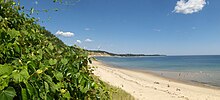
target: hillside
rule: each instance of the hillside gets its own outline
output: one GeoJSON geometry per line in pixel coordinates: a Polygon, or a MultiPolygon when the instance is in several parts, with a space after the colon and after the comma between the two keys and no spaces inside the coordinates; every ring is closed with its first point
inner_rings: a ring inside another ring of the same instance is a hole
{"type": "Polygon", "coordinates": [[[167,55],[154,54],[150,55],[142,54],[121,54],[111,53],[106,51],[96,50],[86,50],[88,51],[90,56],[119,56],[123,57],[136,56],[165,56],[167,55]]]}
{"type": "Polygon", "coordinates": [[[48,31],[43,27],[38,24],[36,20],[23,12],[24,8],[12,1],[10,1],[5,3],[4,0],[0,0],[0,100],[11,100],[13,99],[18,100],[23,100],[42,99],[46,100],[59,99],[63,99],[67,100],[74,99],[82,100],[87,99],[105,99],[109,97],[107,91],[104,87],[104,84],[100,81],[94,78],[92,72],[91,68],[88,66],[88,62],[92,62],[88,56],[88,53],[84,50],[75,46],[67,46],[60,40],[55,36],[48,31]]]}

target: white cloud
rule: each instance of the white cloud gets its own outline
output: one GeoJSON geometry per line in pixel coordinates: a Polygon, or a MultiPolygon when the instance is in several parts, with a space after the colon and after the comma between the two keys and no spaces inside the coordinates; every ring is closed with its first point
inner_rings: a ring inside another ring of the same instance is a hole
{"type": "Polygon", "coordinates": [[[178,1],[177,2],[175,8],[173,12],[177,13],[190,14],[201,11],[206,4],[206,0],[180,0],[178,1]]]}
{"type": "Polygon", "coordinates": [[[76,43],[80,43],[78,44],[82,43],[81,40],[76,40],[76,43]]]}
{"type": "Polygon", "coordinates": [[[74,33],[70,32],[65,32],[58,30],[55,34],[59,36],[70,37],[74,36],[74,33]]]}
{"type": "Polygon", "coordinates": [[[38,1],[35,1],[35,4],[38,5],[38,1]]]}
{"type": "Polygon", "coordinates": [[[85,40],[85,42],[92,42],[94,40],[92,40],[88,38],[88,39],[85,40]]]}

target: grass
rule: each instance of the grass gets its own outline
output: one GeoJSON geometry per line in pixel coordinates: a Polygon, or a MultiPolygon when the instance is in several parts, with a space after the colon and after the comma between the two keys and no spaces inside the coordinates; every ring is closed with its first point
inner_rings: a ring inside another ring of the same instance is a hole
{"type": "MultiPolygon", "coordinates": [[[[135,98],[133,96],[122,89],[118,87],[113,86],[105,82],[100,80],[98,77],[93,75],[93,77],[97,83],[99,82],[104,85],[105,89],[106,90],[107,90],[110,97],[110,100],[135,100],[135,98]]],[[[100,99],[102,100],[102,98],[100,99]]]]}
{"type": "Polygon", "coordinates": [[[110,99],[113,100],[135,100],[135,98],[130,94],[118,87],[117,87],[110,85],[109,84],[104,82],[105,85],[108,90],[111,90],[109,91],[110,95],[110,99]]]}

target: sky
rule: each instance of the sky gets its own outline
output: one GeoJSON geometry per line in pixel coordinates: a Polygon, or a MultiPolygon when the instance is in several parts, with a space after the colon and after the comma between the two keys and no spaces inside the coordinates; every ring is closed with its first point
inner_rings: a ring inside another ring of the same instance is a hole
{"type": "Polygon", "coordinates": [[[35,12],[32,16],[40,19],[39,23],[69,46],[75,44],[85,49],[98,50],[103,50],[115,53],[130,53],[153,54],[178,55],[220,55],[220,4],[220,0],[77,0],[62,0],[69,2],[64,4],[53,3],[53,0],[22,0],[21,4],[25,6],[25,9],[35,8],[37,10],[49,9],[48,13],[42,12],[38,14],[35,12]],[[58,7],[59,11],[53,11],[58,7]]]}

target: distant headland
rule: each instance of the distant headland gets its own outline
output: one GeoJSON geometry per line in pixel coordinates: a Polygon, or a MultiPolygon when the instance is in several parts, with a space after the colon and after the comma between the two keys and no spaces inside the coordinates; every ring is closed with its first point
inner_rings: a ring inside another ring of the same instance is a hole
{"type": "Polygon", "coordinates": [[[167,55],[153,54],[149,54],[151,55],[147,54],[149,55],[143,54],[121,54],[111,53],[106,51],[98,50],[86,50],[88,51],[90,56],[118,56],[123,57],[136,56],[165,56],[167,55]]]}

